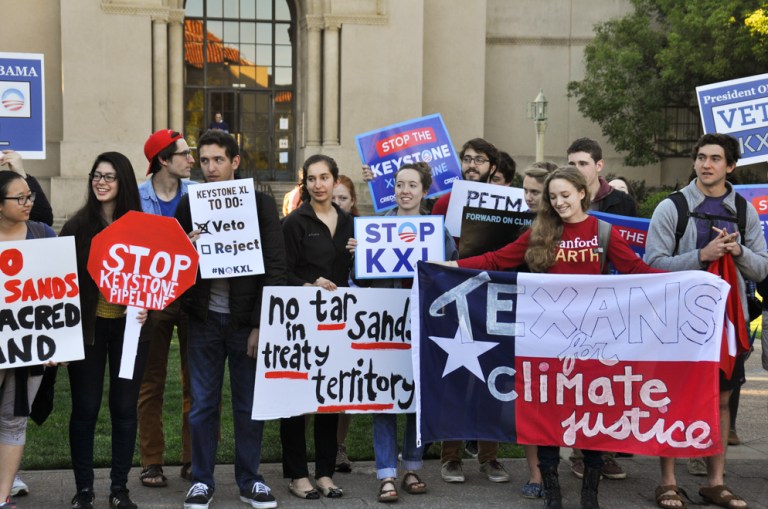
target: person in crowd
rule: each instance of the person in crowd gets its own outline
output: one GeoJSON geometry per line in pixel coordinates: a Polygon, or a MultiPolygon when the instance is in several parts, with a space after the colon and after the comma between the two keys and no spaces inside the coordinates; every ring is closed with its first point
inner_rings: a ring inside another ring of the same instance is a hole
{"type": "MultiPolygon", "coordinates": [[[[357,201],[355,188],[354,184],[350,178],[344,175],[339,175],[338,180],[333,189],[333,203],[347,213],[354,217],[360,216],[357,206],[357,201]]],[[[348,457],[345,443],[352,417],[352,415],[347,413],[343,413],[339,415],[337,431],[337,440],[336,471],[344,473],[351,473],[351,462],[348,457]]]]}
{"type": "MultiPolygon", "coordinates": [[[[601,259],[570,251],[592,250],[592,245],[597,243],[598,231],[598,220],[589,215],[590,197],[585,177],[576,168],[560,167],[548,176],[544,185],[543,199],[532,227],[515,241],[496,251],[446,264],[460,267],[487,270],[503,270],[515,268],[525,263],[531,272],[559,274],[601,274],[601,259]],[[595,240],[586,244],[591,247],[560,247],[564,245],[576,245],[566,242],[577,238],[595,240]]],[[[558,446],[538,446],[539,465],[544,486],[545,507],[562,509],[562,502],[557,468],[560,459],[558,446]]],[[[607,258],[621,273],[653,273],[662,271],[650,267],[638,258],[616,228],[611,228],[610,240],[608,245],[607,258]]],[[[584,470],[581,495],[581,509],[599,508],[597,497],[603,457],[601,452],[584,450],[584,470]]]]}
{"type": "Polygon", "coordinates": [[[490,176],[488,182],[492,184],[507,186],[512,186],[512,182],[514,178],[516,169],[516,163],[509,153],[503,151],[498,151],[498,162],[497,169],[490,176]]]}
{"type": "MultiPolygon", "coordinates": [[[[696,178],[681,191],[691,213],[682,236],[676,237],[678,218],[677,205],[670,199],[663,200],[654,211],[647,236],[645,259],[651,266],[673,271],[706,269],[710,263],[731,253],[738,273],[738,287],[745,317],[748,316],[744,280],[761,281],[768,275],[768,254],[759,216],[750,202],[746,201],[744,238],[740,238],[737,213],[737,193],[725,178],[735,170],[740,154],[738,140],[725,134],[706,134],[698,140],[692,152],[696,178]]],[[[720,370],[719,388],[720,429],[723,448],[722,453],[706,458],[707,470],[707,485],[700,488],[699,493],[708,503],[732,509],[744,509],[748,504],[724,483],[725,462],[729,427],[729,399],[731,391],[744,375],[744,356],[737,355],[731,378],[720,370]]],[[[675,477],[675,458],[661,458],[661,481],[656,490],[656,503],[662,508],[680,508],[685,506],[675,477]]],[[[736,334],[747,334],[747,330],[737,330],[736,334]]]]}
{"type": "MultiPolygon", "coordinates": [[[[10,497],[19,495],[18,489],[14,492],[21,480],[16,474],[20,464],[25,444],[27,424],[32,403],[41,384],[44,366],[31,366],[12,369],[0,369],[0,393],[2,397],[0,408],[0,509],[12,509],[16,507],[10,497]]],[[[0,171],[0,242],[55,237],[54,231],[45,223],[33,221],[29,218],[38,194],[30,189],[28,182],[18,171],[0,171]]],[[[24,492],[28,489],[24,484],[24,492]]],[[[21,162],[20,158],[14,160],[21,162]]]]}
{"type": "MultiPolygon", "coordinates": [[[[189,412],[191,405],[187,359],[187,318],[181,310],[181,303],[178,299],[162,310],[149,312],[147,321],[140,334],[149,341],[150,349],[138,400],[139,448],[143,470],[140,476],[141,483],[148,487],[167,487],[167,480],[163,472],[165,445],[163,423],[163,405],[169,352],[175,326],[178,337],[182,384],[181,477],[191,481],[191,441],[189,427],[189,412]]],[[[169,129],[162,129],[152,134],[145,143],[144,152],[149,164],[147,172],[148,179],[139,186],[142,210],[147,213],[173,217],[181,197],[187,194],[191,168],[194,161],[191,150],[182,134],[169,129]]]]}
{"type": "MultiPolygon", "coordinates": [[[[379,502],[396,502],[399,497],[396,485],[398,456],[397,423],[397,415],[381,413],[373,415],[373,438],[377,477],[381,482],[377,497],[379,502]]],[[[427,163],[420,162],[402,165],[395,175],[395,197],[397,206],[383,214],[387,216],[411,216],[424,214],[423,201],[432,183],[431,169],[427,163]]],[[[421,494],[426,492],[427,487],[417,473],[423,465],[424,446],[417,446],[415,413],[408,413],[406,417],[406,424],[402,450],[402,467],[404,471],[401,488],[409,494],[421,494]]],[[[358,281],[359,285],[377,288],[412,288],[412,279],[395,278],[358,281]]],[[[444,230],[445,256],[447,260],[458,260],[458,251],[451,235],[444,230]]],[[[358,243],[354,239],[350,239],[349,246],[353,253],[358,243]]]]}
{"type": "MultiPolygon", "coordinates": [[[[494,145],[482,138],[475,138],[468,141],[463,145],[459,155],[462,168],[462,175],[465,180],[481,182],[488,182],[493,173],[495,173],[499,162],[499,154],[498,150],[494,145]]],[[[447,212],[451,194],[450,192],[441,196],[435,203],[432,209],[432,214],[445,216],[447,212]]]]}
{"type": "Polygon", "coordinates": [[[230,128],[227,122],[224,121],[223,116],[221,112],[216,112],[214,116],[214,121],[210,122],[209,129],[212,130],[216,130],[221,131],[228,134],[230,133],[230,128]]]}
{"type": "MultiPolygon", "coordinates": [[[[73,236],[75,240],[80,291],[85,359],[68,364],[72,404],[69,426],[70,451],[77,491],[71,502],[72,509],[92,509],[95,497],[93,464],[95,427],[101,406],[105,372],[109,364],[109,391],[108,398],[111,421],[112,456],[111,460],[109,505],[111,509],[136,509],[136,505],[130,500],[127,479],[131,466],[137,431],[137,403],[143,372],[150,346],[146,340],[139,343],[132,377],[128,379],[119,377],[126,320],[126,307],[108,303],[87,270],[87,265],[92,238],[130,210],[142,211],[135,174],[131,163],[123,154],[116,152],[104,152],[97,157],[89,174],[89,183],[86,204],[62,227],[61,236],[73,236]]],[[[143,323],[146,318],[146,311],[141,311],[138,320],[143,323]]]]}
{"type": "MultiPolygon", "coordinates": [[[[284,219],[283,226],[287,258],[288,281],[291,286],[315,286],[331,291],[347,286],[352,255],[346,249],[348,240],[353,236],[353,218],[332,201],[334,186],[337,182],[339,173],[338,166],[332,158],[324,155],[312,155],[303,164],[303,186],[310,199],[284,219]]],[[[304,415],[282,419],[280,425],[283,461],[283,475],[290,480],[289,489],[292,494],[302,499],[318,499],[321,493],[328,498],[338,498],[343,496],[343,490],[334,484],[333,478],[337,449],[338,414],[324,414],[314,415],[315,471],[317,490],[310,484],[307,464],[306,423],[304,415]]]]}
{"type": "MultiPolygon", "coordinates": [[[[192,443],[192,484],[187,493],[184,505],[185,509],[208,509],[216,488],[214,476],[221,412],[222,388],[226,362],[229,366],[235,447],[235,479],[241,500],[256,509],[276,508],[277,501],[259,471],[264,422],[251,419],[253,404],[263,286],[280,286],[286,283],[285,251],[275,200],[268,195],[256,190],[255,199],[265,273],[260,275],[246,275],[227,278],[201,279],[199,272],[195,283],[182,297],[182,306],[188,317],[188,363],[192,403],[189,420],[192,443]]],[[[200,164],[207,182],[225,182],[235,180],[235,172],[240,163],[239,147],[235,139],[222,131],[211,130],[200,137],[197,144],[200,164]]],[[[183,195],[174,215],[194,243],[200,237],[200,230],[193,229],[189,195],[183,195]]]]}
{"type": "Polygon", "coordinates": [[[34,176],[25,171],[21,155],[17,152],[10,150],[0,151],[0,168],[7,166],[9,170],[16,173],[25,180],[31,192],[35,193],[36,198],[33,204],[30,214],[30,220],[33,221],[43,223],[49,226],[53,226],[53,214],[51,206],[41,186],[34,176]]]}
{"type": "Polygon", "coordinates": [[[578,138],[567,149],[568,164],[577,167],[583,174],[587,182],[590,194],[593,197],[591,201],[591,210],[627,216],[636,216],[636,205],[628,194],[615,192],[606,179],[599,175],[605,165],[603,158],[602,149],[598,142],[589,138],[578,138]]]}
{"type": "Polygon", "coordinates": [[[294,188],[284,195],[282,203],[282,211],[283,217],[287,216],[294,210],[299,207],[302,201],[303,191],[302,183],[303,179],[303,172],[300,168],[298,173],[299,179],[294,188]]]}

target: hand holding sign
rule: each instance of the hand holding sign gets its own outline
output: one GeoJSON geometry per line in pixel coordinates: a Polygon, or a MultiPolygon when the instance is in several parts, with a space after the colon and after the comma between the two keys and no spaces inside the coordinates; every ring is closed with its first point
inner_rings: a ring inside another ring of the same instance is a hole
{"type": "Polygon", "coordinates": [[[88,271],[108,302],[128,306],[128,320],[125,331],[120,373],[120,378],[132,378],[140,327],[137,327],[140,308],[162,310],[194,284],[197,271],[198,255],[182,228],[175,219],[161,216],[130,211],[93,238],[88,263],[88,271]]]}

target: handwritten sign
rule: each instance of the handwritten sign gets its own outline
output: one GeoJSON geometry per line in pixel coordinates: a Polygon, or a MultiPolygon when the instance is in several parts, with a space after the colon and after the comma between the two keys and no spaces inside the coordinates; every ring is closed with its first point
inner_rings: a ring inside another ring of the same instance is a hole
{"type": "Polygon", "coordinates": [[[396,205],[394,197],[394,175],[403,164],[421,162],[429,164],[432,170],[433,182],[427,195],[428,198],[438,196],[448,191],[454,181],[461,179],[461,166],[441,115],[435,114],[392,125],[356,136],[356,141],[361,161],[370,167],[374,178],[369,184],[375,212],[391,209],[396,205]]]}
{"type": "Polygon", "coordinates": [[[462,216],[464,207],[469,207],[505,211],[525,212],[529,210],[524,198],[524,191],[519,188],[508,187],[472,181],[461,180],[454,183],[451,193],[449,205],[446,213],[445,226],[453,237],[461,237],[462,216]]]}
{"type": "Polygon", "coordinates": [[[421,262],[412,295],[412,319],[414,374],[416,379],[420,435],[423,441],[468,438],[678,457],[705,456],[720,453],[718,399],[718,371],[728,283],[708,272],[694,271],[624,276],[531,274],[454,269],[421,262]]]}
{"type": "Polygon", "coordinates": [[[417,261],[436,260],[445,261],[445,249],[443,220],[442,216],[384,216],[382,217],[356,217],[354,225],[354,236],[358,243],[355,255],[355,274],[358,279],[396,278],[413,278],[417,261]]]}
{"type": "Polygon", "coordinates": [[[10,53],[0,52],[0,150],[15,150],[25,159],[46,159],[45,119],[44,64],[44,55],[35,53],[10,53]]]}
{"type": "Polygon", "coordinates": [[[224,278],[263,274],[265,270],[261,245],[261,241],[253,180],[249,179],[198,184],[189,190],[191,213],[194,228],[200,230],[201,234],[196,244],[200,259],[200,270],[202,279],[224,278]]]}
{"type": "Polygon", "coordinates": [[[2,276],[2,305],[0,311],[0,370],[38,364],[50,361],[63,362],[84,359],[84,354],[78,279],[74,237],[65,237],[5,242],[0,243],[0,272],[2,276]]]}
{"type": "Polygon", "coordinates": [[[364,412],[405,413],[413,411],[414,388],[410,354],[411,342],[409,312],[409,291],[401,289],[340,288],[333,292],[311,287],[264,287],[252,419],[265,420],[311,413],[364,412]]]}

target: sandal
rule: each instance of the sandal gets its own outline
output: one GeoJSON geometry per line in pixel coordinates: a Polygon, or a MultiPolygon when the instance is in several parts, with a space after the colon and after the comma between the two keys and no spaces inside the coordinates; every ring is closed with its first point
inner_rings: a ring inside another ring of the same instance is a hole
{"type": "Polygon", "coordinates": [[[725,485],[716,485],[718,486],[706,487],[701,487],[699,490],[699,494],[707,503],[712,504],[728,509],[746,509],[748,505],[732,505],[731,502],[736,501],[743,501],[744,499],[734,493],[730,488],[725,485]]]}
{"type": "Polygon", "coordinates": [[[167,487],[167,479],[163,474],[162,466],[158,464],[150,464],[140,473],[140,480],[143,486],[148,487],[167,487]]]}
{"type": "Polygon", "coordinates": [[[395,484],[395,478],[389,477],[382,480],[380,486],[378,497],[378,501],[383,503],[387,503],[396,502],[398,499],[398,493],[395,484]]]}
{"type": "Polygon", "coordinates": [[[685,490],[676,485],[661,485],[656,487],[655,496],[656,504],[663,509],[685,509],[687,506],[681,495],[681,494],[688,498],[688,496],[685,490]],[[672,504],[665,504],[665,502],[679,502],[679,504],[670,505],[672,504]]]}
{"type": "Polygon", "coordinates": [[[408,493],[413,495],[426,493],[427,489],[426,485],[419,477],[415,472],[406,472],[403,478],[401,485],[404,490],[408,493]],[[411,482],[408,482],[410,478],[411,482]]]}

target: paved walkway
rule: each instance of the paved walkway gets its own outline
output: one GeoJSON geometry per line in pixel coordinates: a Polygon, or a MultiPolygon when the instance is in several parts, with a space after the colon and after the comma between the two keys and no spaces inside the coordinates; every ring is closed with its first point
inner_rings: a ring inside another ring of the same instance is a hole
{"type": "MultiPolygon", "coordinates": [[[[756,350],[747,364],[747,384],[743,387],[738,422],[738,432],[745,444],[729,448],[726,481],[736,492],[745,498],[752,509],[768,509],[768,373],[760,367],[760,351],[756,350]]],[[[528,500],[519,496],[519,488],[527,480],[525,460],[520,459],[504,460],[512,476],[511,483],[493,484],[478,473],[476,460],[465,461],[466,482],[462,484],[446,484],[440,478],[438,460],[427,461],[422,474],[430,490],[426,495],[414,496],[403,493],[396,507],[425,508],[542,508],[542,500],[528,500]]],[[[287,491],[287,481],[281,478],[281,466],[277,464],[264,464],[262,471],[275,494],[280,508],[308,508],[329,507],[340,509],[384,506],[376,502],[378,487],[373,462],[354,463],[352,474],[336,474],[336,483],[346,491],[343,499],[306,501],[295,498],[287,491]]],[[[658,481],[658,460],[650,457],[620,458],[630,477],[622,481],[603,480],[600,485],[600,501],[602,509],[628,509],[657,507],[652,496],[658,481]]],[[[29,485],[31,495],[17,500],[19,509],[67,509],[75,490],[72,472],[68,471],[28,471],[21,474],[29,485]]],[[[133,500],[143,509],[182,508],[188,484],[178,477],[179,467],[168,467],[169,486],[165,488],[143,488],[138,481],[139,469],[132,470],[129,486],[133,500]]],[[[211,509],[241,509],[249,507],[239,501],[234,485],[234,474],[232,465],[220,465],[216,472],[218,487],[211,509]]],[[[565,508],[578,509],[580,482],[571,474],[566,460],[560,468],[565,508]]],[[[697,493],[704,480],[686,473],[685,462],[680,460],[677,469],[679,484],[685,488],[695,503],[688,506],[695,507],[702,502],[697,493]]],[[[107,469],[98,469],[96,473],[96,509],[106,508],[109,483],[107,469]]],[[[561,452],[567,458],[568,449],[561,452]]]]}

